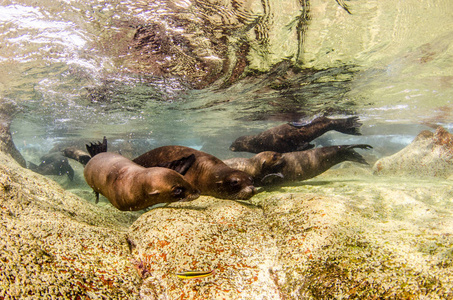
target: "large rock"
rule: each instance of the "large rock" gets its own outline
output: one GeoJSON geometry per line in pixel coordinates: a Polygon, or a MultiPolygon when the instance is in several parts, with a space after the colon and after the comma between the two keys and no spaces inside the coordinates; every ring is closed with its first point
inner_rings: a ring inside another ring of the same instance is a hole
{"type": "Polygon", "coordinates": [[[8,156],[0,152],[0,270],[0,299],[255,299],[333,299],[337,298],[449,299],[453,297],[453,229],[451,181],[437,178],[407,180],[403,177],[373,176],[369,169],[347,164],[295,186],[264,191],[245,203],[202,197],[192,202],[172,204],[166,207],[153,209],[137,218],[138,214],[118,211],[110,205],[94,205],[63,190],[55,182],[21,167],[8,156]],[[215,270],[212,276],[200,279],[180,279],[174,274],[186,270],[215,270]]]}
{"type": "Polygon", "coordinates": [[[376,178],[369,173],[363,178],[348,175],[350,170],[336,170],[321,181],[309,180],[303,186],[282,188],[278,191],[264,192],[253,198],[253,205],[204,197],[189,203],[174,204],[170,207],[155,209],[143,215],[130,227],[129,238],[132,244],[135,263],[144,281],[141,287],[141,296],[145,299],[290,299],[378,298],[446,299],[452,296],[453,284],[452,250],[453,222],[450,212],[453,193],[448,182],[414,182],[404,183],[396,179],[376,178]],[[187,270],[214,270],[213,276],[201,279],[184,280],[177,277],[176,273],[187,270]]]}
{"type": "Polygon", "coordinates": [[[434,133],[427,130],[422,132],[416,137],[412,143],[400,151],[391,156],[382,158],[376,162],[373,168],[374,173],[378,175],[405,175],[417,177],[433,176],[446,178],[453,175],[453,135],[448,132],[442,127],[438,127],[434,133]]]}
{"type": "Polygon", "coordinates": [[[21,167],[8,156],[0,152],[0,286],[0,299],[137,299],[137,286],[140,280],[130,262],[130,254],[125,232],[130,224],[137,218],[137,214],[120,212],[110,206],[100,207],[83,200],[64,190],[51,180],[21,167]]]}

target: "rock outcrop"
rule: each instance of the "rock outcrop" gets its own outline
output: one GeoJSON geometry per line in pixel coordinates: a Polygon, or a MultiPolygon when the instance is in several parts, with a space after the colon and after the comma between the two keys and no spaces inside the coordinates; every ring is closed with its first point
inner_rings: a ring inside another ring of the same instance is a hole
{"type": "Polygon", "coordinates": [[[191,202],[172,204],[166,207],[155,208],[141,215],[116,210],[109,205],[95,205],[64,190],[51,180],[21,167],[7,155],[0,153],[0,245],[0,299],[66,298],[75,299],[328,299],[342,298],[447,299],[453,297],[453,230],[451,181],[437,178],[407,180],[403,177],[372,176],[370,169],[346,164],[295,186],[263,191],[246,203],[203,197],[191,202]],[[215,271],[212,276],[199,279],[179,279],[175,273],[188,270],[215,271]]]}
{"type": "Polygon", "coordinates": [[[53,181],[20,166],[8,156],[0,151],[0,246],[0,299],[111,299],[137,299],[140,279],[130,262],[131,258],[125,233],[129,225],[137,218],[137,214],[120,212],[113,208],[96,206],[64,190],[53,181]]]}
{"type": "Polygon", "coordinates": [[[391,156],[382,158],[376,162],[373,168],[374,173],[378,175],[401,175],[419,177],[432,176],[446,178],[453,175],[453,135],[451,134],[442,127],[438,127],[434,133],[427,130],[423,131],[416,137],[412,143],[400,151],[391,156]]]}

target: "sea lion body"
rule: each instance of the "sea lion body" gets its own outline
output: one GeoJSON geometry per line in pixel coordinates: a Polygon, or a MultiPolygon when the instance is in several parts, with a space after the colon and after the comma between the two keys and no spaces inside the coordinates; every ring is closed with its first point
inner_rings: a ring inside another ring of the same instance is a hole
{"type": "Polygon", "coordinates": [[[233,169],[240,170],[252,176],[256,185],[261,185],[264,177],[269,174],[276,173],[283,167],[284,161],[282,158],[282,154],[277,152],[271,151],[265,151],[261,152],[250,158],[233,158],[225,160],[224,159],[224,163],[233,169]]]}
{"type": "Polygon", "coordinates": [[[117,208],[124,211],[129,210],[140,210],[159,203],[166,203],[180,201],[187,201],[196,199],[199,195],[199,191],[184,179],[182,175],[173,170],[161,167],[149,168],[145,168],[118,154],[105,152],[97,154],[90,159],[84,169],[84,175],[87,183],[94,191],[103,195],[117,208]]]}
{"type": "Polygon", "coordinates": [[[43,175],[57,175],[61,176],[67,174],[70,180],[72,181],[74,177],[74,170],[70,165],[67,158],[63,156],[60,152],[52,152],[45,155],[40,158],[41,162],[38,166],[30,162],[28,168],[33,171],[43,175]]]}
{"type": "Polygon", "coordinates": [[[367,164],[364,158],[354,150],[354,148],[367,149],[373,148],[369,145],[361,144],[355,145],[346,145],[322,147],[303,151],[284,153],[282,157],[284,164],[280,171],[283,176],[283,181],[300,181],[309,179],[321,174],[337,164],[346,161],[351,161],[363,164],[367,164]]]}
{"type": "Polygon", "coordinates": [[[342,119],[332,119],[325,117],[319,117],[307,123],[289,123],[278,126],[262,132],[256,135],[252,135],[242,136],[236,139],[230,146],[230,150],[235,151],[240,151],[258,153],[265,151],[273,151],[282,153],[305,150],[314,147],[309,143],[314,139],[331,130],[335,130],[344,133],[355,135],[360,135],[358,128],[362,125],[358,121],[358,117],[353,117],[342,119]]]}
{"type": "Polygon", "coordinates": [[[90,159],[92,157],[86,152],[81,150],[74,147],[69,147],[64,149],[63,148],[62,152],[65,157],[73,159],[79,162],[84,165],[86,165],[90,159]]]}
{"type": "Polygon", "coordinates": [[[244,172],[230,168],[224,163],[213,155],[187,147],[181,146],[164,146],[148,151],[132,161],[146,168],[157,166],[163,162],[177,160],[183,157],[189,156],[193,154],[195,157],[195,161],[192,166],[188,169],[184,176],[187,181],[200,190],[201,194],[212,196],[223,199],[229,199],[233,200],[240,199],[248,199],[256,193],[252,177],[244,172]]]}

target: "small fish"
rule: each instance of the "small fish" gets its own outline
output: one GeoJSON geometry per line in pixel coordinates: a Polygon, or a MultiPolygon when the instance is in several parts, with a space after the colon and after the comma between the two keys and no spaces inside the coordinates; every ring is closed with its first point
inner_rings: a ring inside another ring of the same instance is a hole
{"type": "Polygon", "coordinates": [[[184,279],[191,279],[207,277],[213,275],[214,271],[215,270],[210,270],[212,271],[188,271],[176,273],[177,277],[184,279]]]}

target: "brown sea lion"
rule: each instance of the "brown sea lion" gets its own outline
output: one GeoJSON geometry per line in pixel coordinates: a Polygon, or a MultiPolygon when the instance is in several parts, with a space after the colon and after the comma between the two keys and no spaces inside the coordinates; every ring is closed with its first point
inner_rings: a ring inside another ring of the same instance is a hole
{"type": "Polygon", "coordinates": [[[266,175],[276,173],[283,167],[284,161],[282,158],[282,154],[272,151],[264,151],[250,158],[233,158],[225,160],[224,161],[225,164],[234,169],[243,171],[253,177],[255,185],[262,185],[262,182],[261,182],[266,175]]]}
{"type": "Polygon", "coordinates": [[[79,162],[84,165],[86,165],[90,159],[92,157],[86,152],[81,150],[74,147],[69,147],[64,149],[63,148],[62,152],[65,157],[73,159],[79,162]]]}
{"type": "Polygon", "coordinates": [[[238,199],[250,199],[256,192],[252,177],[244,172],[230,168],[219,159],[210,154],[187,147],[181,146],[164,146],[152,150],[141,155],[132,161],[144,167],[154,167],[166,161],[173,161],[189,155],[195,155],[195,161],[184,176],[187,181],[199,189],[202,195],[206,195],[213,196],[218,198],[235,200],[238,199]]]}
{"type": "Polygon", "coordinates": [[[267,151],[273,151],[282,153],[309,149],[313,147],[309,143],[316,138],[329,131],[333,130],[348,134],[356,135],[360,135],[359,128],[362,124],[358,121],[358,117],[352,117],[340,119],[332,119],[325,117],[318,117],[307,123],[289,123],[278,126],[262,132],[256,135],[241,136],[234,141],[230,146],[230,150],[235,151],[242,151],[256,153],[267,151]]]}
{"type": "Polygon", "coordinates": [[[189,201],[198,198],[200,193],[195,187],[186,181],[182,175],[172,169],[161,167],[145,168],[118,154],[105,152],[99,153],[95,150],[91,151],[88,144],[87,149],[93,156],[88,162],[84,170],[84,175],[87,183],[97,194],[101,193],[117,208],[124,211],[129,210],[141,210],[158,203],[167,203],[179,201],[189,201]]]}
{"type": "Polygon", "coordinates": [[[300,181],[309,179],[321,174],[337,164],[346,161],[351,161],[363,164],[368,164],[362,156],[353,149],[356,148],[368,150],[372,148],[372,146],[364,144],[357,144],[353,145],[344,145],[323,147],[302,151],[284,153],[282,156],[284,163],[280,171],[283,176],[282,181],[286,182],[291,181],[300,181]]]}

